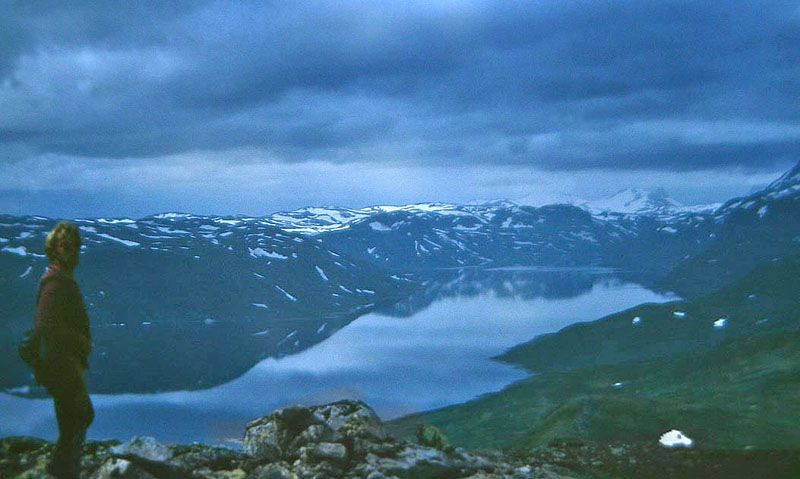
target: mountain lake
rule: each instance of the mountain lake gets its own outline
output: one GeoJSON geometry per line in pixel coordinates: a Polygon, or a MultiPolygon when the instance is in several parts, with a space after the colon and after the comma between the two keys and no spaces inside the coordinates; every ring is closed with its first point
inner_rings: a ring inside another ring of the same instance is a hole
{"type": "MultiPolygon", "coordinates": [[[[248,359],[239,376],[205,388],[164,387],[157,393],[124,392],[126,381],[146,382],[156,371],[140,370],[141,378],[117,377],[124,390],[120,393],[91,393],[97,417],[88,432],[88,438],[125,440],[136,435],[154,436],[161,442],[189,443],[197,441],[237,448],[246,423],[277,408],[295,404],[312,405],[346,398],[364,400],[385,420],[466,401],[503,388],[529,375],[526,371],[491,359],[509,348],[542,334],[555,332],[572,323],[594,320],[641,303],[671,301],[679,298],[654,292],[607,269],[521,269],[485,271],[450,271],[431,275],[420,294],[385,310],[370,312],[341,323],[324,338],[296,351],[248,359]]],[[[28,435],[55,441],[57,429],[51,400],[26,396],[24,388],[11,388],[0,394],[0,436],[28,435]]],[[[199,325],[209,338],[229,339],[230,344],[224,355],[237,355],[236,339],[243,326],[199,325]]],[[[165,334],[156,328],[130,324],[111,339],[93,330],[96,350],[99,337],[111,342],[109,352],[135,334],[165,334]]],[[[247,340],[257,341],[264,325],[248,325],[247,340]]],[[[217,354],[207,356],[208,368],[230,359],[217,354]]],[[[314,331],[322,331],[328,322],[325,318],[312,318],[314,331]]],[[[167,370],[182,367],[171,359],[158,366],[167,370]]],[[[145,349],[136,354],[158,358],[160,351],[145,349]]],[[[102,359],[92,359],[92,368],[102,368],[102,359]]]]}

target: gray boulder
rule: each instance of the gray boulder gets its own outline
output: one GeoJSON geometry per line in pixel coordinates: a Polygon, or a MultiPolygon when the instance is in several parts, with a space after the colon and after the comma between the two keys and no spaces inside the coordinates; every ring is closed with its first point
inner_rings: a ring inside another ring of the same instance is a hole
{"type": "Polygon", "coordinates": [[[117,458],[110,458],[97,469],[91,477],[93,479],[156,479],[154,476],[143,470],[128,460],[117,458]]]}
{"type": "MultiPolygon", "coordinates": [[[[305,452],[310,459],[317,453],[311,451],[321,451],[320,447],[328,451],[340,451],[345,448],[344,457],[348,457],[347,446],[352,447],[356,439],[361,441],[359,450],[366,454],[367,448],[362,441],[377,442],[388,439],[382,424],[373,410],[361,401],[341,401],[321,406],[307,407],[297,406],[281,409],[247,424],[243,444],[243,450],[257,460],[273,462],[280,460],[292,461],[298,458],[304,447],[312,447],[305,452]],[[340,443],[338,446],[318,446],[324,444],[340,443]]],[[[334,460],[340,462],[344,460],[338,458],[339,452],[334,460]]]]}
{"type": "Polygon", "coordinates": [[[434,448],[413,445],[409,445],[394,457],[379,457],[370,453],[365,460],[386,476],[396,476],[402,479],[428,479],[450,477],[465,477],[470,471],[465,469],[466,464],[457,458],[448,455],[434,448]]]}
{"type": "Polygon", "coordinates": [[[110,449],[111,453],[118,456],[132,457],[155,462],[166,462],[173,456],[168,447],[158,442],[155,438],[147,436],[138,436],[119,446],[115,446],[110,449]]]}
{"type": "Polygon", "coordinates": [[[332,463],[337,463],[341,464],[346,462],[347,456],[347,450],[345,446],[337,443],[324,442],[315,445],[305,446],[301,448],[300,458],[305,462],[313,463],[317,462],[328,461],[332,463]]]}

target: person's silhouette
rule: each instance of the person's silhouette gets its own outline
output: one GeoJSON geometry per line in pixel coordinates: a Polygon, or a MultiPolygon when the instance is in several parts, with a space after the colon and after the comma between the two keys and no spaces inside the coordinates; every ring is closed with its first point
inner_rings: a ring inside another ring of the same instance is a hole
{"type": "Polygon", "coordinates": [[[86,432],[94,417],[94,410],[86,388],[87,358],[91,350],[89,323],[84,303],[73,273],[79,262],[81,241],[77,226],[68,222],[59,222],[46,237],[45,248],[50,264],[40,280],[37,295],[35,323],[35,332],[43,342],[43,355],[37,376],[53,400],[59,431],[59,436],[47,471],[60,479],[74,479],[79,477],[80,459],[86,432]]]}

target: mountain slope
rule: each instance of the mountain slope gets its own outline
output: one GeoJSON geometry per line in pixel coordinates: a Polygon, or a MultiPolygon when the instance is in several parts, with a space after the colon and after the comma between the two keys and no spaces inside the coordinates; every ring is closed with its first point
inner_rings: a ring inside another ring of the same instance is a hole
{"type": "MultiPolygon", "coordinates": [[[[316,239],[288,232],[254,218],[201,216],[172,213],[138,219],[77,219],[84,243],[80,267],[75,271],[91,320],[95,349],[91,357],[90,382],[93,392],[145,391],[202,388],[235,378],[264,357],[290,354],[314,345],[360,315],[406,297],[413,288],[407,280],[391,277],[364,262],[351,260],[325,247],[316,239]]],[[[17,357],[14,342],[32,323],[37,282],[48,263],[43,254],[44,238],[57,221],[49,218],[1,216],[0,231],[0,326],[5,344],[0,359],[5,371],[0,388],[32,386],[27,370],[17,357]]]]}
{"type": "Polygon", "coordinates": [[[800,273],[800,255],[779,261],[764,264],[733,284],[704,298],[660,304],[645,304],[590,322],[574,324],[556,333],[540,336],[527,343],[516,346],[499,357],[502,361],[521,365],[532,372],[567,369],[609,364],[620,364],[706,351],[728,339],[765,330],[780,330],[800,326],[797,309],[800,304],[800,283],[796,279],[800,273]]]}
{"type": "Polygon", "coordinates": [[[707,298],[661,305],[644,305],[594,322],[572,326],[516,347],[500,358],[539,373],[500,391],[466,403],[392,421],[393,429],[406,432],[419,422],[437,426],[456,444],[465,447],[501,447],[525,449],[543,445],[556,438],[601,441],[653,441],[669,429],[678,428],[704,449],[769,449],[798,447],[800,440],[800,403],[795,401],[800,389],[800,298],[796,279],[800,273],[800,256],[775,263],[766,264],[733,285],[707,298]],[[687,314],[677,318],[675,312],[687,314]]]}
{"type": "Polygon", "coordinates": [[[800,162],[798,164],[764,189],[749,196],[730,200],[715,212],[715,230],[701,252],[686,259],[676,266],[661,282],[662,286],[673,290],[684,296],[697,296],[716,290],[742,276],[758,264],[791,255],[800,253],[800,162]]]}

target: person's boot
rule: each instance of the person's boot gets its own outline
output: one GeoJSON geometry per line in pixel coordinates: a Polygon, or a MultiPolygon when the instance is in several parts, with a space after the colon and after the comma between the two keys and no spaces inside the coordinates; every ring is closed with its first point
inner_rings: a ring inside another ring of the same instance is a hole
{"type": "Polygon", "coordinates": [[[58,443],[55,449],[51,456],[51,460],[46,467],[46,472],[58,479],[69,479],[69,468],[70,470],[69,462],[63,451],[63,447],[59,448],[58,443]]]}
{"type": "Polygon", "coordinates": [[[66,440],[61,440],[57,443],[51,458],[50,462],[46,468],[46,471],[57,479],[79,479],[80,465],[80,461],[83,444],[79,437],[74,437],[66,440]]]}

